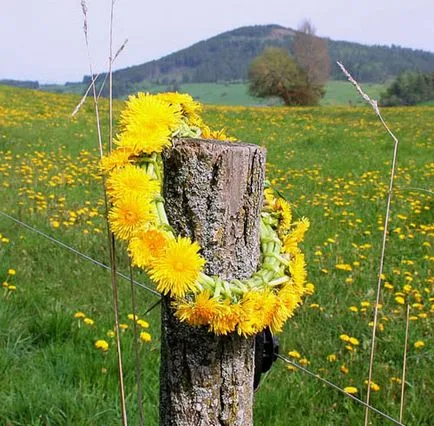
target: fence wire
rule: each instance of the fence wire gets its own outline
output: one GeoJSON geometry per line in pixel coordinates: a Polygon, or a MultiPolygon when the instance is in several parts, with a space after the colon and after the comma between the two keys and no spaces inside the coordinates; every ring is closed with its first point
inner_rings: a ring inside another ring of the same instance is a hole
{"type": "MultiPolygon", "coordinates": [[[[50,241],[68,250],[89,261],[98,266],[110,271],[111,268],[105,264],[97,260],[67,244],[23,222],[10,215],[0,211],[0,215],[7,218],[16,223],[27,229],[32,231],[39,235],[44,237],[50,241]]],[[[146,285],[135,280],[132,280],[134,284],[146,290],[156,296],[161,297],[160,293],[147,286],[146,285]]],[[[131,282],[130,277],[116,270],[117,275],[129,282],[131,282]]]]}
{"type": "Polygon", "coordinates": [[[277,357],[287,363],[293,366],[312,377],[313,377],[347,396],[360,404],[364,406],[368,409],[380,415],[394,423],[398,425],[405,426],[404,424],[385,413],[374,407],[370,405],[339,387],[339,386],[324,378],[313,372],[294,362],[288,358],[282,355],[278,354],[277,357]]]}

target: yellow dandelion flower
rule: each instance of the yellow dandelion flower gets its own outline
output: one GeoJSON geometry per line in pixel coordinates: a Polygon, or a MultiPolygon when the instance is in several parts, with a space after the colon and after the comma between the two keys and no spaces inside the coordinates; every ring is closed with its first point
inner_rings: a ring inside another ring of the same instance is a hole
{"type": "Polygon", "coordinates": [[[275,297],[275,305],[274,310],[271,317],[271,321],[268,324],[272,333],[278,333],[282,331],[283,326],[285,322],[293,313],[287,310],[285,305],[279,297],[275,297]]]}
{"type": "Polygon", "coordinates": [[[127,318],[130,320],[136,320],[136,321],[138,320],[138,316],[135,314],[131,314],[133,313],[129,314],[128,314],[127,318]]]}
{"type": "Polygon", "coordinates": [[[109,345],[107,341],[103,340],[98,340],[95,342],[95,346],[98,350],[99,349],[104,352],[107,352],[109,348],[109,345]]]}
{"type": "Polygon", "coordinates": [[[423,348],[425,345],[425,343],[424,342],[419,340],[418,342],[417,340],[414,344],[414,347],[417,349],[423,348]]]}
{"type": "Polygon", "coordinates": [[[8,269],[8,275],[16,275],[16,271],[13,269],[8,269]]]}
{"type": "Polygon", "coordinates": [[[301,354],[298,351],[294,350],[293,351],[289,351],[288,354],[290,357],[298,359],[301,358],[301,354]]]}
{"type": "MultiPolygon", "coordinates": [[[[275,315],[279,300],[273,292],[267,289],[261,292],[257,291],[249,291],[244,294],[241,303],[241,319],[237,327],[239,335],[251,335],[260,331],[267,326],[271,326],[275,315]]],[[[275,326],[279,327],[278,321],[275,326]]]]}
{"type": "Polygon", "coordinates": [[[347,386],[349,387],[345,387],[344,390],[347,393],[352,394],[356,394],[358,393],[358,389],[357,388],[352,386],[347,386]]]}
{"type": "Polygon", "coordinates": [[[110,331],[107,331],[106,335],[108,336],[106,337],[113,338],[115,336],[115,332],[113,330],[109,330],[110,331]]]}
{"type": "Polygon", "coordinates": [[[136,323],[138,323],[136,324],[143,328],[149,328],[149,323],[146,321],[142,319],[138,319],[136,323]]]}
{"type": "Polygon", "coordinates": [[[94,320],[91,319],[87,317],[85,317],[83,321],[85,323],[83,324],[90,325],[88,326],[94,325],[94,320]]]}
{"type": "Polygon", "coordinates": [[[197,291],[196,280],[206,261],[199,255],[200,246],[195,242],[191,242],[189,238],[179,237],[168,242],[164,253],[154,260],[150,269],[150,276],[157,284],[157,290],[164,294],[169,294],[175,297],[183,297],[189,291],[197,291]]]}
{"type": "Polygon", "coordinates": [[[293,230],[284,238],[283,243],[283,251],[291,254],[295,254],[299,251],[297,246],[299,242],[303,240],[305,234],[310,227],[310,223],[307,218],[303,218],[296,222],[293,230]]]}
{"type": "Polygon", "coordinates": [[[306,265],[304,255],[303,253],[297,253],[294,257],[290,262],[289,269],[294,283],[294,287],[296,291],[301,295],[304,291],[304,287],[307,277],[306,265]]]}
{"type": "Polygon", "coordinates": [[[327,357],[327,361],[330,362],[335,362],[337,359],[336,354],[329,354],[327,357]]]}
{"type": "Polygon", "coordinates": [[[163,254],[168,241],[170,237],[170,234],[156,228],[150,228],[150,229],[138,231],[134,237],[130,240],[128,248],[132,261],[133,265],[143,268],[148,267],[153,260],[163,254]]]}
{"type": "Polygon", "coordinates": [[[226,335],[234,331],[241,318],[241,307],[239,303],[233,304],[229,301],[231,300],[227,300],[220,306],[221,310],[217,315],[214,315],[210,322],[209,329],[217,335],[226,335]]]}
{"type": "Polygon", "coordinates": [[[180,107],[183,115],[185,115],[191,125],[196,126],[202,124],[199,114],[202,110],[202,105],[194,100],[190,94],[173,92],[167,92],[165,93],[161,93],[156,95],[157,98],[166,102],[180,107]]]}
{"type": "Polygon", "coordinates": [[[281,198],[279,198],[276,202],[276,206],[275,206],[277,210],[280,214],[279,223],[279,232],[283,233],[287,231],[291,228],[292,222],[292,212],[290,203],[285,200],[281,198]]]}
{"type": "Polygon", "coordinates": [[[161,100],[154,96],[143,93],[138,93],[137,96],[129,96],[126,107],[121,114],[120,123],[122,127],[122,131],[115,140],[115,143],[121,147],[126,147],[139,152],[150,154],[154,152],[161,152],[163,148],[170,145],[170,135],[181,123],[181,112],[178,105],[170,104],[161,100]]]}
{"type": "Polygon", "coordinates": [[[124,240],[130,239],[135,233],[151,221],[155,219],[151,203],[144,197],[139,197],[133,194],[128,194],[116,201],[109,214],[109,220],[111,229],[117,238],[124,240]]]}
{"type": "Polygon", "coordinates": [[[349,369],[344,365],[341,365],[340,370],[343,374],[347,374],[349,373],[349,369]]]}
{"type": "Polygon", "coordinates": [[[160,188],[160,184],[158,180],[153,179],[144,169],[131,165],[126,165],[125,167],[116,169],[110,173],[106,183],[107,191],[110,197],[114,199],[122,198],[127,193],[139,196],[143,196],[149,199],[154,199],[159,192],[160,188]]]}
{"type": "Polygon", "coordinates": [[[351,343],[351,344],[356,346],[360,344],[358,339],[354,337],[350,337],[349,339],[349,343],[351,343]]]}
{"type": "Polygon", "coordinates": [[[200,293],[196,296],[195,300],[190,302],[184,301],[177,302],[175,305],[176,309],[175,315],[182,321],[186,321],[192,326],[197,326],[210,324],[214,316],[224,313],[224,307],[219,303],[217,299],[213,298],[209,291],[205,291],[200,293]]]}
{"type": "Polygon", "coordinates": [[[86,316],[83,312],[79,311],[74,314],[74,318],[78,319],[85,318],[86,316]]]}
{"type": "Polygon", "coordinates": [[[395,297],[396,304],[397,303],[403,305],[405,304],[405,298],[401,296],[399,296],[395,297]]]}
{"type": "MultiPolygon", "coordinates": [[[[371,381],[370,386],[371,390],[375,392],[378,392],[380,390],[380,386],[374,382],[371,381]]],[[[368,380],[365,380],[364,383],[366,385],[368,385],[368,380]]]]}
{"type": "Polygon", "coordinates": [[[152,341],[152,337],[150,333],[146,332],[141,332],[140,335],[140,340],[143,342],[147,343],[152,341]]]}
{"type": "Polygon", "coordinates": [[[221,129],[216,131],[211,129],[206,125],[201,126],[202,138],[207,139],[219,140],[228,141],[236,141],[236,138],[228,136],[225,132],[225,129],[221,129]]]}
{"type": "Polygon", "coordinates": [[[300,295],[294,288],[292,284],[288,284],[279,289],[278,296],[285,306],[290,317],[294,311],[301,301],[300,295]]]}
{"type": "Polygon", "coordinates": [[[102,158],[100,162],[100,170],[105,173],[113,169],[118,167],[122,167],[130,163],[131,158],[134,154],[133,150],[129,148],[117,148],[107,155],[102,158]]]}
{"type": "Polygon", "coordinates": [[[352,271],[352,269],[351,265],[347,264],[336,264],[335,267],[336,269],[346,271],[352,271]]]}

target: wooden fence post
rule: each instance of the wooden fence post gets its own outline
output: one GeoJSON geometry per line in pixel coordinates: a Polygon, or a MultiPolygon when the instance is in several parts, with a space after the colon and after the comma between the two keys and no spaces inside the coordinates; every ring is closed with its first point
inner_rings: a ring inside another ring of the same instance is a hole
{"type": "MultiPolygon", "coordinates": [[[[262,205],[265,162],[265,151],[256,145],[192,139],[182,139],[174,142],[173,147],[164,153],[164,185],[163,192],[169,221],[177,233],[197,241],[207,262],[205,272],[210,275],[219,275],[222,279],[247,278],[256,271],[259,259],[259,224],[262,205]]],[[[167,426],[251,426],[253,422],[253,412],[254,337],[245,338],[235,333],[225,336],[216,336],[208,332],[206,327],[193,328],[175,318],[168,297],[164,297],[162,305],[162,328],[160,386],[160,426],[167,426]]]]}

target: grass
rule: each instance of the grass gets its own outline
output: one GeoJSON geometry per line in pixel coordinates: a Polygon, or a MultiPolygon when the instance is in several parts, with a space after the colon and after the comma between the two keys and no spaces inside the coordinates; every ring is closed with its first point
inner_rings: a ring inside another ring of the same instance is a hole
{"type": "MultiPolygon", "coordinates": [[[[392,143],[368,108],[259,108],[207,106],[204,117],[215,128],[223,127],[241,140],[260,144],[267,148],[267,174],[291,202],[296,216],[308,216],[313,224],[304,244],[310,280],[316,288],[279,337],[281,352],[340,386],[355,386],[362,400],[366,393],[372,313],[391,156],[392,143]],[[349,344],[339,337],[344,334],[356,338],[360,344],[349,344]]],[[[114,339],[108,333],[114,328],[109,273],[0,216],[0,280],[3,284],[0,302],[0,423],[18,425],[75,424],[112,425],[120,423],[114,339]],[[107,353],[93,347],[97,338],[109,341],[107,353]],[[91,326],[73,316],[79,311],[95,322],[91,326]]],[[[75,120],[69,117],[79,97],[0,87],[0,195],[1,209],[102,261],[108,262],[103,214],[101,182],[97,174],[96,132],[91,102],[87,103],[75,120]]],[[[404,422],[409,425],[429,425],[433,386],[432,365],[433,235],[432,194],[410,188],[430,188],[434,174],[432,106],[386,109],[383,114],[401,141],[387,254],[378,339],[373,381],[381,387],[371,395],[372,404],[393,416],[398,417],[406,306],[398,303],[402,296],[412,303],[404,422]],[[416,349],[415,342],[423,341],[425,346],[416,349]]],[[[335,391],[277,361],[255,396],[255,425],[305,425],[362,424],[363,408],[335,391]]],[[[142,315],[156,299],[152,294],[139,290],[139,315],[149,322],[152,341],[139,343],[144,378],[144,406],[147,424],[158,423],[159,314],[158,307],[146,316],[142,315]]],[[[127,404],[131,424],[138,424],[132,334],[129,283],[119,282],[121,321],[129,326],[122,334],[127,392],[127,404]]],[[[119,250],[120,270],[127,271],[125,253],[119,250]]],[[[389,424],[377,415],[371,415],[372,425],[389,424]]],[[[136,279],[146,283],[146,277],[136,271],[136,279]]],[[[101,110],[107,118],[107,104],[101,110]]],[[[114,103],[118,114],[121,103],[114,103]]]]}

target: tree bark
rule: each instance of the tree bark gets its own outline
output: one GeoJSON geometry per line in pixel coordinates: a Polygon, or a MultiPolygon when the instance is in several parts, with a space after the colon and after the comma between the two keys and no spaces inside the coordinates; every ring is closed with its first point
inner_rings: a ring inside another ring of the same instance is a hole
{"type": "MultiPolygon", "coordinates": [[[[224,279],[247,278],[256,271],[259,259],[259,223],[262,204],[265,161],[265,151],[255,145],[217,141],[190,139],[182,139],[175,142],[172,148],[164,153],[164,186],[163,190],[168,218],[176,232],[198,242],[202,248],[202,254],[207,261],[205,272],[211,275],[218,275],[224,279]]],[[[165,297],[162,304],[162,327],[160,389],[160,426],[212,426],[216,425],[249,426],[253,424],[253,407],[254,337],[246,338],[233,333],[227,336],[216,336],[208,332],[206,327],[193,328],[174,317],[169,298],[165,297]]]]}

